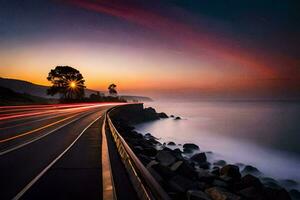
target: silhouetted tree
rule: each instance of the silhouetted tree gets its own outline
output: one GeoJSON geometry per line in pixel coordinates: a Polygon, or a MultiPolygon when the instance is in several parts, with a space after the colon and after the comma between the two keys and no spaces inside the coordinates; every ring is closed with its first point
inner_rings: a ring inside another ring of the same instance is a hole
{"type": "Polygon", "coordinates": [[[50,95],[60,94],[62,99],[80,99],[84,97],[84,90],[85,86],[84,84],[85,80],[83,78],[82,74],[77,70],[69,66],[57,66],[56,68],[51,70],[48,75],[47,80],[51,82],[52,86],[47,90],[47,94],[50,95]]]}
{"type": "Polygon", "coordinates": [[[112,96],[116,96],[117,94],[116,87],[118,87],[114,84],[110,84],[108,88],[109,94],[112,96]]]}

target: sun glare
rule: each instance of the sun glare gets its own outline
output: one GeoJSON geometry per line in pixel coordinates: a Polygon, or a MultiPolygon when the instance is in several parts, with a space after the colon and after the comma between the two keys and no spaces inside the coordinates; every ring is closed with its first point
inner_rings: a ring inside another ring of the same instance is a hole
{"type": "Polygon", "coordinates": [[[72,81],[69,83],[69,86],[74,89],[75,87],[76,89],[76,82],[72,81]]]}

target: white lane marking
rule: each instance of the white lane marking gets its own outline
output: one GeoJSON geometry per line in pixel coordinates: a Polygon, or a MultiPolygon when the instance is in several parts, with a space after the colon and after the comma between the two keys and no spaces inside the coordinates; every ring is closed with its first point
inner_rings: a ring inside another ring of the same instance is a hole
{"type": "Polygon", "coordinates": [[[94,111],[92,112],[90,112],[79,117],[74,119],[69,122],[58,127],[52,130],[47,133],[37,137],[27,142],[25,142],[12,148],[5,150],[0,152],[0,156],[4,155],[8,153],[23,147],[36,141],[41,139],[54,132],[80,119],[94,112],[96,112],[98,111],[94,111]]]}
{"type": "Polygon", "coordinates": [[[17,200],[21,198],[30,188],[31,187],[48,171],[64,154],[72,147],[83,134],[88,128],[100,118],[103,116],[99,116],[85,128],[84,129],[76,138],[61,154],[57,157],[45,168],[33,179],[13,198],[13,200],[17,200]]]}

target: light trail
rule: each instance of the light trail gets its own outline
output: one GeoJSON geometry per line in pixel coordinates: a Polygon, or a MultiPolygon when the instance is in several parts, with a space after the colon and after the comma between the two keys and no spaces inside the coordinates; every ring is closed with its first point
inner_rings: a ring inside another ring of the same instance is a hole
{"type": "Polygon", "coordinates": [[[69,105],[56,107],[53,109],[43,111],[39,112],[26,112],[14,114],[15,113],[10,114],[0,115],[0,121],[2,120],[6,120],[16,118],[18,118],[32,116],[44,114],[56,112],[63,112],[68,111],[81,109],[86,108],[91,108],[96,106],[103,106],[107,104],[94,105],[96,104],[78,104],[76,105],[69,105]]]}
{"type": "Polygon", "coordinates": [[[0,140],[0,143],[2,143],[13,140],[18,138],[23,137],[25,136],[33,133],[44,129],[59,123],[67,120],[80,114],[76,114],[71,116],[57,121],[46,125],[30,131],[23,133],[19,134],[15,136],[0,140]]]}

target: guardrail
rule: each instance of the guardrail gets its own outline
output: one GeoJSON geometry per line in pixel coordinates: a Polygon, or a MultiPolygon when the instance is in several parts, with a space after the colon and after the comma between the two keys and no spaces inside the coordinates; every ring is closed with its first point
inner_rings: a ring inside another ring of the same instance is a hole
{"type": "Polygon", "coordinates": [[[167,194],[163,189],[137,157],[131,149],[123,138],[118,132],[111,120],[109,114],[116,108],[114,108],[106,113],[106,117],[109,127],[118,151],[124,165],[129,175],[131,181],[138,196],[142,200],[170,200],[170,198],[167,194]]]}

